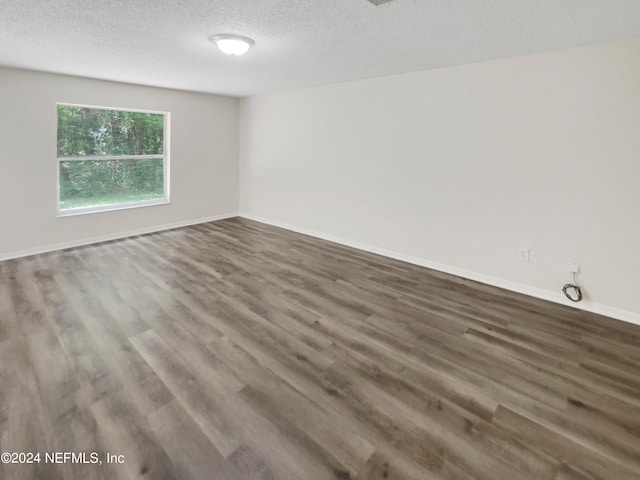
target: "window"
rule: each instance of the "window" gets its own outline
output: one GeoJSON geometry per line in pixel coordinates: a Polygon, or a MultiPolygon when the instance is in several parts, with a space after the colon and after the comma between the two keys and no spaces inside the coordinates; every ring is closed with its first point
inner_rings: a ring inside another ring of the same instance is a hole
{"type": "Polygon", "coordinates": [[[58,215],[64,215],[94,212],[168,203],[169,199],[168,168],[168,113],[137,111],[74,105],[57,104],[57,151],[59,178],[58,215]]]}

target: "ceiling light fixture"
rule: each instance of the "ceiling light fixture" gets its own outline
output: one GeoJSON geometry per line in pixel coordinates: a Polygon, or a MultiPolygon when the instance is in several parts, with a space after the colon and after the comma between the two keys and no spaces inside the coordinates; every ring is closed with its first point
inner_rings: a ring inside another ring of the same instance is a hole
{"type": "Polygon", "coordinates": [[[230,34],[217,34],[209,37],[209,40],[216,44],[219,49],[224,53],[228,55],[244,55],[255,42],[250,38],[238,35],[230,34]]]}

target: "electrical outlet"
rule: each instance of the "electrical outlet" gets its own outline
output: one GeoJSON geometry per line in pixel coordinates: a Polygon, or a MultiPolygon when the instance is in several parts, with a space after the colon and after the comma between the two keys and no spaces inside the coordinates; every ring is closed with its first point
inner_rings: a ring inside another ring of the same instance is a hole
{"type": "Polygon", "coordinates": [[[519,260],[525,262],[529,262],[530,256],[530,249],[528,248],[519,248],[518,252],[518,256],[519,260]]]}
{"type": "Polygon", "coordinates": [[[580,269],[580,265],[577,263],[570,263],[569,266],[569,272],[572,273],[579,273],[580,269]]]}

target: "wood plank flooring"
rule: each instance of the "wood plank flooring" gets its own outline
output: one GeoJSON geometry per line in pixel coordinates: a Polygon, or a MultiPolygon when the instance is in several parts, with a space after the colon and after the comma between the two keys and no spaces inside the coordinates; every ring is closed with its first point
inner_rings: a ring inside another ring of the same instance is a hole
{"type": "Polygon", "coordinates": [[[42,463],[0,465],[1,479],[48,479],[380,480],[433,479],[637,480],[640,476],[640,331],[638,327],[242,219],[231,219],[0,263],[0,452],[40,452],[42,463]],[[123,464],[45,463],[46,452],[77,452],[124,455],[123,464]]]}

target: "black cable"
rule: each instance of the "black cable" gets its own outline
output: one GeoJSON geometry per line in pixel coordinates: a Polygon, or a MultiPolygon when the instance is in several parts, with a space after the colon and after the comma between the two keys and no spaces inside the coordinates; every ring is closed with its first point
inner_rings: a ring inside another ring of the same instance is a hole
{"type": "Polygon", "coordinates": [[[580,285],[568,283],[563,286],[562,290],[566,297],[573,302],[580,302],[583,297],[580,285]],[[571,291],[575,292],[575,296],[572,296],[569,292],[571,291]]]}

